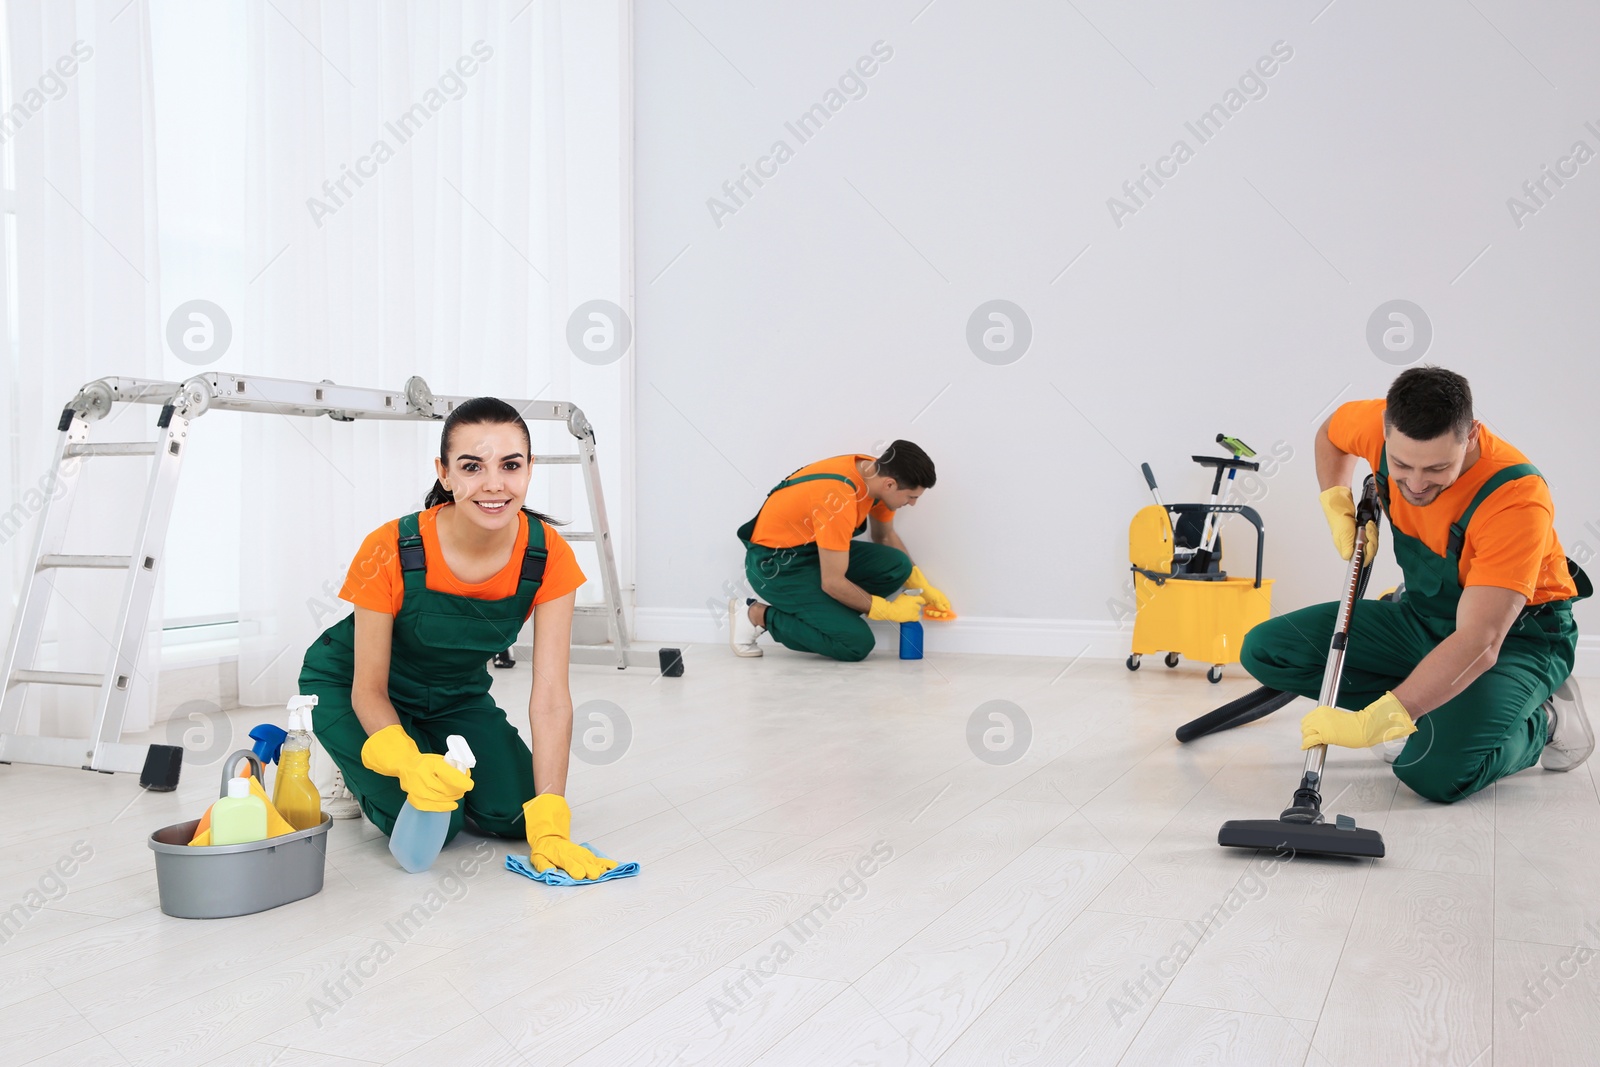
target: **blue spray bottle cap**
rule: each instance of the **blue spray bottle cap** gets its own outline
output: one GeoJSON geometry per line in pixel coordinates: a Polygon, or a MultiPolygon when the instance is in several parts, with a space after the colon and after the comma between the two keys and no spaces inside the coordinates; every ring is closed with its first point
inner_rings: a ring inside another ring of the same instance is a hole
{"type": "Polygon", "coordinates": [[[256,743],[253,747],[254,754],[264,763],[278,763],[282,746],[287,736],[286,731],[274,724],[266,723],[255,726],[248,734],[256,743]]]}

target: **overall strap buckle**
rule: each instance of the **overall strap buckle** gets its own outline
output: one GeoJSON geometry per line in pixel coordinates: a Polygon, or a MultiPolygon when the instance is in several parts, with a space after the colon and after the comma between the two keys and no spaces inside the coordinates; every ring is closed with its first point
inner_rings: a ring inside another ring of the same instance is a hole
{"type": "Polygon", "coordinates": [[[1464,544],[1465,534],[1477,508],[1504,484],[1526,477],[1543,477],[1536,467],[1528,462],[1509,466],[1497,472],[1486,480],[1464,512],[1450,527],[1448,546],[1448,554],[1458,558],[1464,544]]]}
{"type": "Polygon", "coordinates": [[[426,571],[426,560],[423,540],[420,534],[418,512],[403,516],[399,519],[398,552],[402,572],[419,571],[426,571]]]}
{"type": "Polygon", "coordinates": [[[520,574],[520,581],[526,582],[530,581],[538,583],[542,581],[546,566],[548,554],[544,549],[536,549],[530,546],[525,553],[520,574]]]}
{"type": "Polygon", "coordinates": [[[543,523],[526,507],[523,511],[528,530],[528,537],[519,578],[519,582],[542,583],[548,557],[543,523]]]}

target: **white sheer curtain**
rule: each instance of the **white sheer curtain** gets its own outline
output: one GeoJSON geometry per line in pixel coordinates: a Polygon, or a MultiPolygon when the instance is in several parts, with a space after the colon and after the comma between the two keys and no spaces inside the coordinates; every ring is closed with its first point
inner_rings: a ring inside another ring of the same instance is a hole
{"type": "MultiPolygon", "coordinates": [[[[58,416],[66,402],[89,380],[108,375],[159,377],[161,365],[159,264],[157,255],[149,20],[145,3],[64,3],[57,0],[9,0],[4,9],[7,38],[3,144],[14,191],[15,306],[8,309],[5,403],[7,535],[0,550],[1,604],[12,605],[33,545],[39,492],[48,492],[58,416]]],[[[112,653],[107,638],[119,599],[121,573],[61,574],[46,634],[47,651],[63,669],[102,671],[112,653]]],[[[67,551],[127,552],[143,491],[144,460],[101,460],[85,464],[67,551]]],[[[42,692],[36,686],[24,732],[84,734],[88,727],[89,690],[42,692]]],[[[144,729],[155,701],[159,639],[153,624],[136,672],[126,730],[144,729]]],[[[96,439],[151,439],[157,410],[141,406],[94,425],[96,439]]],[[[161,619],[159,599],[151,618],[161,619]]]]}
{"type": "MultiPolygon", "coordinates": [[[[575,114],[609,126],[620,147],[624,120],[615,88],[624,82],[623,5],[536,3],[261,3],[248,9],[248,286],[238,334],[243,373],[396,388],[417,373],[437,392],[571,399],[581,390],[600,400],[602,427],[618,431],[620,368],[577,367],[563,340],[569,305],[599,296],[628,306],[622,197],[612,197],[600,222],[570,235],[567,190],[576,176],[587,192],[618,185],[620,151],[574,165],[567,157],[567,128],[575,114]],[[571,100],[564,91],[574,32],[602,45],[579,60],[613,91],[571,100]],[[583,290],[567,293],[573,277],[583,278],[583,290]]],[[[318,631],[349,609],[334,597],[361,536],[390,518],[420,507],[439,442],[436,425],[352,423],[246,415],[242,462],[240,699],[243,704],[275,704],[293,693],[303,651],[318,631]]],[[[582,495],[565,493],[565,479],[536,480],[530,503],[584,520],[582,495]]],[[[565,441],[534,426],[535,450],[565,441]]]]}
{"type": "MultiPolygon", "coordinates": [[[[604,367],[578,361],[566,350],[566,320],[578,304],[604,298],[632,312],[630,4],[625,0],[336,3],[248,0],[241,27],[213,11],[196,31],[193,11],[169,1],[159,6],[156,78],[168,102],[211,78],[244,78],[243,105],[233,105],[235,80],[208,108],[168,108],[161,142],[165,224],[157,226],[150,0],[11,0],[5,7],[4,152],[16,270],[4,324],[11,346],[0,407],[0,514],[22,518],[0,543],[0,604],[11,606],[33,538],[27,491],[45,479],[59,410],[82,383],[104,375],[180,378],[199,369],[393,387],[420,373],[436,391],[576,400],[595,426],[624,582],[628,582],[626,487],[631,355],[604,367]],[[216,365],[198,369],[163,351],[162,245],[169,251],[167,305],[198,297],[219,301],[232,319],[233,345],[216,365]],[[206,37],[206,62],[183,62],[196,34],[206,37]],[[234,174],[244,174],[242,225],[233,211],[234,174]],[[210,123],[239,123],[244,136],[218,137],[210,123]],[[195,192],[218,184],[214,203],[195,192]]],[[[227,572],[238,561],[241,701],[275,705],[293,691],[302,651],[318,630],[348,609],[335,594],[362,534],[422,502],[438,430],[420,423],[354,424],[218,412],[204,415],[180,493],[167,582],[213,582],[205,612],[227,612],[227,572]],[[204,558],[196,528],[220,543],[204,558]]],[[[68,582],[47,636],[66,669],[99,669],[118,592],[106,575],[68,582]]],[[[74,551],[118,552],[136,514],[142,480],[87,465],[74,551]]],[[[564,469],[536,472],[530,502],[587,528],[583,498],[564,469]]],[[[155,621],[142,658],[128,730],[148,726],[160,651],[155,621]]],[[[152,437],[155,409],[135,408],[95,430],[101,437],[152,437]]],[[[565,430],[535,424],[535,450],[568,451],[565,430]]],[[[86,714],[53,702],[46,716],[86,714]]]]}

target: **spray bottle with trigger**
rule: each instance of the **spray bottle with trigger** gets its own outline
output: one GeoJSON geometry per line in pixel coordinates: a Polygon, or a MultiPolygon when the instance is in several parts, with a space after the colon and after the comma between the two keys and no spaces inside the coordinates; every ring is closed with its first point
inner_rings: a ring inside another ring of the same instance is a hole
{"type": "MultiPolygon", "coordinates": [[[[412,874],[428,870],[443,847],[449,828],[452,811],[426,811],[416,808],[408,797],[396,820],[389,841],[390,851],[405,870],[412,874]]],[[[464,737],[460,735],[448,735],[445,760],[459,771],[469,771],[475,764],[475,758],[464,737]]]]}
{"type": "Polygon", "coordinates": [[[319,698],[313,694],[296,696],[288,702],[288,730],[281,747],[272,798],[273,805],[288,823],[297,830],[310,829],[320,825],[322,818],[320,793],[310,776],[311,737],[311,712],[319,698]]]}

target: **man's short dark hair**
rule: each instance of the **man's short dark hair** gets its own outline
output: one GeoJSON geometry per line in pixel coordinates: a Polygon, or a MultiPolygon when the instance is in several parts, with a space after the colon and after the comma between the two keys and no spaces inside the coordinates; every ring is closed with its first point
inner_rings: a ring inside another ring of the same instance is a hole
{"type": "Polygon", "coordinates": [[[1473,405],[1469,382],[1459,374],[1438,366],[1424,365],[1406,370],[1395,379],[1388,390],[1385,420],[1388,427],[1409,438],[1420,441],[1432,440],[1451,430],[1460,441],[1467,437],[1473,421],[1473,405]]]}
{"type": "Polygon", "coordinates": [[[878,475],[892,478],[902,490],[933,488],[936,480],[935,466],[929,456],[916,444],[903,440],[893,441],[876,461],[878,475]]]}

